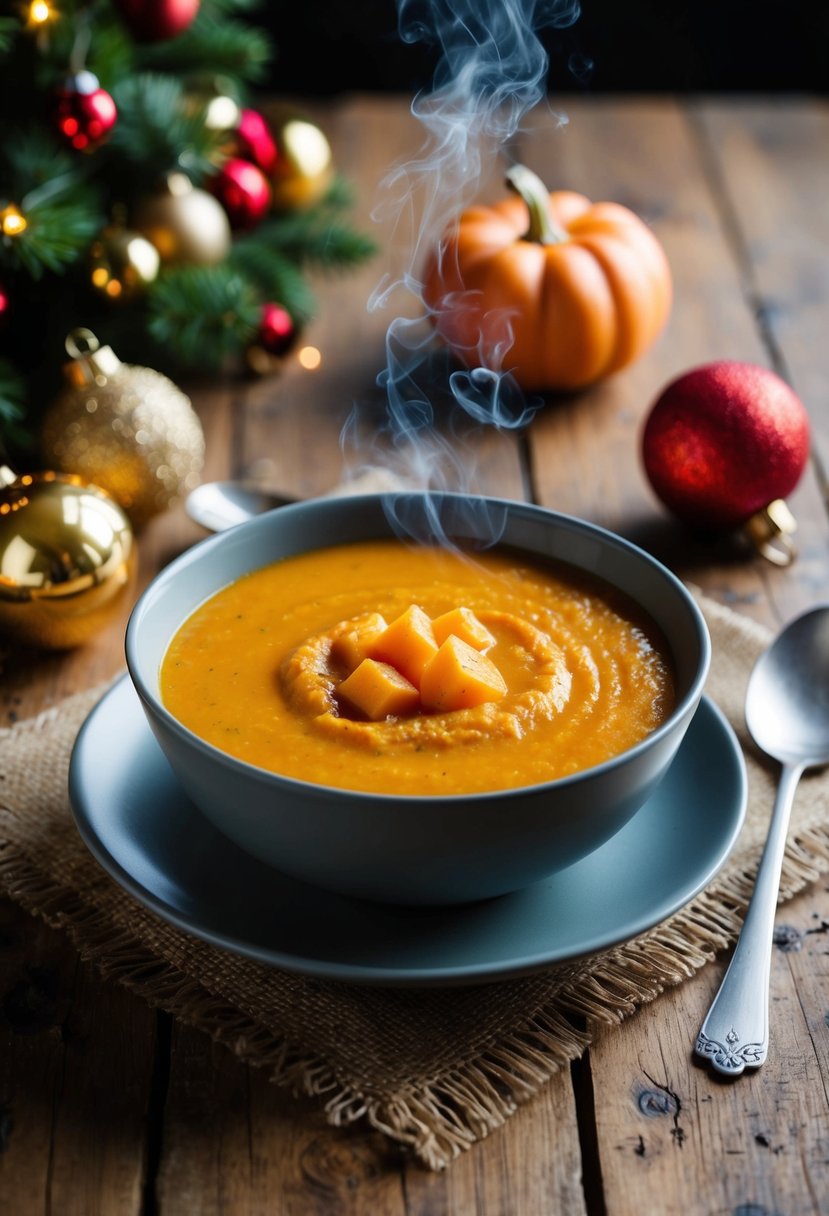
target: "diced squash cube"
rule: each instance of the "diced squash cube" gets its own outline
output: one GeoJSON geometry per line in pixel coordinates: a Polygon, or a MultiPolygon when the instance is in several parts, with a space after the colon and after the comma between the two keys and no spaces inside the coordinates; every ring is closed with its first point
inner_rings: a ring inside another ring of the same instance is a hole
{"type": "Polygon", "coordinates": [[[457,607],[433,619],[432,626],[436,641],[439,647],[449,636],[453,634],[480,652],[485,652],[495,644],[495,638],[472,611],[466,607],[457,607]]]}
{"type": "Polygon", "coordinates": [[[421,674],[426,663],[434,657],[438,649],[430,618],[420,606],[412,605],[392,621],[387,628],[371,645],[368,652],[369,657],[396,667],[414,686],[419,687],[421,674]]]}
{"type": "Polygon", "coordinates": [[[440,647],[436,655],[424,668],[421,681],[421,701],[424,709],[444,712],[471,707],[500,699],[507,691],[507,686],[500,672],[492,660],[455,635],[450,635],[440,647]]]}
{"type": "Polygon", "coordinates": [[[332,645],[332,657],[337,664],[348,673],[353,672],[368,655],[370,647],[389,625],[381,613],[371,613],[335,639],[332,645]]]}
{"type": "Polygon", "coordinates": [[[420,706],[419,691],[393,666],[367,657],[358,666],[338,687],[337,693],[371,721],[379,721],[391,716],[400,716],[416,712],[420,706]]]}

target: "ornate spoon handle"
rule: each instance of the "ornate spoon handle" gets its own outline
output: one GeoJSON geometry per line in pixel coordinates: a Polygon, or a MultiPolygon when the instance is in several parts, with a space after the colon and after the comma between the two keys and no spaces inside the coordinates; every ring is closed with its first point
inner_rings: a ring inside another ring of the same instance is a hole
{"type": "Polygon", "coordinates": [[[788,825],[796,788],[805,766],[785,764],[782,768],[766,842],[757,872],[755,885],[740,934],[729,965],[696,1039],[695,1053],[709,1060],[716,1071],[729,1076],[738,1076],[747,1067],[757,1068],[764,1063],[768,1050],[768,1000],[773,932],[788,825]]]}

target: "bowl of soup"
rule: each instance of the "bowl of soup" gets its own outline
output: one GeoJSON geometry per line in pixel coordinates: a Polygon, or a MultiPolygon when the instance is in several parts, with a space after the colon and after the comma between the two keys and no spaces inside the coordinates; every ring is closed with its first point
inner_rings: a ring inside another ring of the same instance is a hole
{"type": "Polygon", "coordinates": [[[229,840],[275,869],[346,896],[405,905],[450,905],[497,897],[544,879],[603,845],[637,813],[665,775],[699,704],[710,663],[710,639],[700,608],[683,582],[645,550],[587,521],[521,502],[456,494],[406,493],[313,500],[279,508],[209,538],[174,559],[141,594],[126,628],[126,665],[153,733],[189,799],[229,840]]]}

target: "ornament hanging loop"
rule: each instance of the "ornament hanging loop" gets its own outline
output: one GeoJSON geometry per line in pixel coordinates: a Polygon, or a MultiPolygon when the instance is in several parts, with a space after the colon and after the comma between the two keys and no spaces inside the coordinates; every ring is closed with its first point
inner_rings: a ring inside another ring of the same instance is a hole
{"type": "Polygon", "coordinates": [[[783,499],[777,499],[751,517],[746,523],[745,530],[758,552],[771,563],[783,567],[791,565],[797,557],[797,551],[792,536],[797,527],[797,521],[783,499]]]}
{"type": "Polygon", "coordinates": [[[80,358],[97,351],[100,346],[99,340],[93,332],[85,328],[77,328],[70,332],[65,341],[65,349],[71,358],[80,358]]]}
{"type": "Polygon", "coordinates": [[[122,364],[110,346],[101,346],[97,336],[87,328],[76,328],[65,338],[65,348],[72,361],[64,366],[64,371],[69,383],[78,388],[94,384],[101,386],[105,385],[109,379],[117,374],[122,364]]]}

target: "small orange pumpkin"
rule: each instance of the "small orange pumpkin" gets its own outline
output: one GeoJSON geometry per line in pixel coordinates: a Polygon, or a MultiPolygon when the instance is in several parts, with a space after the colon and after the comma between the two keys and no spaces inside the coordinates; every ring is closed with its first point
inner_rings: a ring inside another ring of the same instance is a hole
{"type": "Polygon", "coordinates": [[[462,364],[512,373],[523,390],[542,392],[582,388],[621,369],[642,355],[662,331],[670,312],[673,294],[670,268],[662,246],[648,226],[628,208],[612,202],[595,203],[571,190],[549,193],[538,177],[523,165],[515,165],[507,172],[507,182],[517,195],[489,205],[475,205],[462,212],[426,263],[422,298],[437,332],[462,364]]]}

